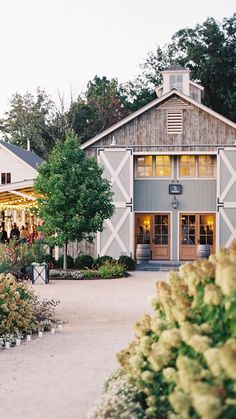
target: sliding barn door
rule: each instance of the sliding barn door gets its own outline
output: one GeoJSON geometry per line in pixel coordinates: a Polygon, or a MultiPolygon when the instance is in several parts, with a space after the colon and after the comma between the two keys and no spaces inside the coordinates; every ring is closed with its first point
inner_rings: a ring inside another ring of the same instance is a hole
{"type": "Polygon", "coordinates": [[[218,150],[217,163],[217,214],[218,219],[217,228],[217,246],[220,247],[224,246],[229,247],[236,238],[236,148],[223,148],[218,150]]]}
{"type": "Polygon", "coordinates": [[[131,149],[102,149],[98,151],[98,160],[100,164],[104,169],[103,176],[111,182],[113,194],[113,203],[115,207],[115,212],[111,219],[105,220],[104,225],[104,230],[98,234],[97,252],[99,256],[108,255],[117,258],[123,254],[133,257],[134,227],[132,207],[133,205],[133,157],[131,149]]]}

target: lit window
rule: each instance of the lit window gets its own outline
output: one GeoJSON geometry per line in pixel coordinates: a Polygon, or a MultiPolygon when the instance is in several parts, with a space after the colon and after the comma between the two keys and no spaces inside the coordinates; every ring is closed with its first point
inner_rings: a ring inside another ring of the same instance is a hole
{"type": "Polygon", "coordinates": [[[180,91],[183,91],[183,75],[170,75],[169,79],[170,85],[170,90],[174,88],[180,91]]]}
{"type": "Polygon", "coordinates": [[[6,184],[11,183],[11,173],[1,173],[1,184],[6,184]]]}
{"type": "Polygon", "coordinates": [[[161,156],[156,156],[156,176],[159,177],[171,177],[171,160],[170,156],[166,156],[165,155],[161,156]]]}
{"type": "Polygon", "coordinates": [[[200,155],[198,159],[198,176],[201,177],[214,177],[215,175],[215,157],[211,155],[200,155]]]}
{"type": "Polygon", "coordinates": [[[153,175],[152,160],[152,156],[141,156],[137,158],[137,169],[136,173],[138,177],[152,177],[153,175]]]}
{"type": "Polygon", "coordinates": [[[195,177],[196,175],[196,163],[195,156],[189,155],[184,155],[180,157],[180,167],[179,174],[180,172],[180,177],[195,177]]]}

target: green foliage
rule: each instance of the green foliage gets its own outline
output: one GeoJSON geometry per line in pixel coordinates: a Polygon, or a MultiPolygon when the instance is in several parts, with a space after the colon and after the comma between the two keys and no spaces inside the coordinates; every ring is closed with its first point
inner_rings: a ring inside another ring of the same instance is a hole
{"type": "Polygon", "coordinates": [[[161,84],[161,71],[175,64],[179,64],[185,66],[191,70],[191,79],[201,83],[205,89],[203,103],[209,107],[233,121],[236,121],[236,95],[235,91],[236,67],[236,56],[235,52],[236,36],[236,13],[231,17],[223,19],[222,23],[218,23],[215,19],[209,18],[201,24],[197,24],[194,28],[185,28],[181,29],[174,34],[170,43],[163,48],[158,46],[155,52],[149,52],[145,61],[141,66],[142,72],[135,80],[124,85],[123,89],[123,93],[127,100],[127,107],[131,106],[132,110],[136,110],[150,101],[150,95],[152,95],[156,87],[161,84]]]}
{"type": "Polygon", "coordinates": [[[6,272],[14,273],[14,276],[21,277],[21,274],[26,272],[26,268],[30,266],[32,262],[40,263],[46,261],[47,255],[45,251],[45,246],[41,243],[37,243],[30,245],[26,243],[20,245],[14,241],[10,241],[9,243],[5,244],[0,244],[0,273],[8,273],[6,272]]]}
{"type": "Polygon", "coordinates": [[[104,262],[98,269],[99,274],[101,278],[108,278],[121,277],[126,276],[126,269],[123,264],[121,264],[117,262],[112,262],[106,261],[108,262],[104,262]]]}
{"type": "Polygon", "coordinates": [[[115,258],[114,260],[111,256],[107,255],[103,255],[105,256],[101,256],[96,259],[94,263],[94,266],[97,268],[101,266],[105,263],[108,262],[112,263],[115,262],[115,258]]]}
{"type": "Polygon", "coordinates": [[[87,269],[83,271],[84,280],[85,279],[99,279],[101,276],[99,271],[91,269],[87,269]]]}
{"type": "Polygon", "coordinates": [[[236,40],[236,12],[232,17],[223,19],[223,23],[218,23],[214,18],[208,18],[203,24],[199,24],[193,29],[187,28],[179,30],[173,37],[170,46],[170,51],[172,56],[175,61],[177,60],[180,64],[187,65],[191,71],[192,77],[196,80],[200,80],[205,89],[204,100],[205,104],[216,111],[234,121],[236,121],[236,96],[235,92],[236,64],[235,48],[236,40]]]}
{"type": "MultiPolygon", "coordinates": [[[[135,325],[135,340],[124,350],[117,355],[127,384],[131,382],[143,396],[145,400],[145,415],[151,418],[167,417],[180,418],[194,418],[229,419],[234,417],[235,411],[236,385],[236,369],[235,365],[236,339],[236,244],[229,249],[220,250],[216,256],[210,256],[209,260],[200,260],[183,265],[178,272],[170,272],[168,283],[162,282],[157,282],[157,296],[151,301],[155,311],[153,316],[147,315],[135,325]]],[[[111,417],[115,417],[116,411],[111,411],[111,417]]]]}
{"type": "Polygon", "coordinates": [[[90,268],[92,267],[94,263],[94,259],[89,255],[80,255],[75,259],[74,263],[74,267],[78,269],[83,269],[90,268]]]}
{"type": "Polygon", "coordinates": [[[10,108],[8,112],[6,112],[4,117],[0,122],[0,129],[5,139],[18,146],[26,148],[28,139],[31,139],[31,146],[33,151],[43,158],[46,158],[54,146],[57,138],[59,138],[62,120],[62,116],[59,117],[59,114],[54,103],[46,93],[45,90],[37,89],[36,96],[30,93],[23,95],[18,93],[14,94],[10,102],[10,108]]]}
{"type": "Polygon", "coordinates": [[[75,136],[68,134],[64,143],[56,146],[49,158],[47,163],[43,163],[39,168],[39,174],[35,182],[35,190],[44,196],[38,200],[39,209],[38,214],[44,221],[42,228],[45,235],[45,242],[52,245],[66,246],[69,241],[81,240],[85,239],[92,242],[94,238],[94,233],[103,229],[103,223],[106,218],[110,218],[114,210],[112,203],[112,194],[110,184],[107,180],[102,177],[102,170],[95,159],[86,157],[85,153],[80,147],[79,141],[75,136]]]}
{"type": "MultiPolygon", "coordinates": [[[[63,268],[63,263],[64,259],[63,255],[59,257],[58,260],[55,261],[55,266],[58,268],[63,268]]],[[[67,267],[70,269],[74,267],[74,259],[69,255],[67,255],[67,267]]]]}
{"type": "Polygon", "coordinates": [[[118,262],[124,265],[125,267],[128,271],[133,271],[134,269],[135,271],[136,263],[131,257],[125,255],[121,255],[119,258],[118,262]]]}
{"type": "Polygon", "coordinates": [[[86,92],[78,97],[77,101],[73,102],[70,107],[67,117],[69,125],[79,137],[82,143],[92,137],[114,124],[127,115],[129,111],[124,105],[124,101],[120,91],[120,88],[116,79],[109,80],[105,77],[101,77],[95,76],[93,80],[88,83],[86,92]]]}

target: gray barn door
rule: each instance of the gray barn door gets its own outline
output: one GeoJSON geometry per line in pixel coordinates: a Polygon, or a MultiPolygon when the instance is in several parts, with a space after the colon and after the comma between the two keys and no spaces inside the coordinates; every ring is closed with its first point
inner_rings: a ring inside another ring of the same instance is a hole
{"type": "Polygon", "coordinates": [[[107,255],[117,258],[124,253],[129,256],[133,256],[133,245],[134,239],[132,206],[133,204],[133,158],[131,149],[104,149],[102,150],[98,150],[98,161],[104,169],[103,176],[111,182],[113,194],[113,203],[115,207],[115,212],[111,219],[105,220],[104,225],[104,230],[98,234],[97,252],[100,256],[107,255]]]}
{"type": "Polygon", "coordinates": [[[217,163],[217,215],[218,219],[217,226],[217,243],[218,247],[224,246],[225,247],[229,247],[236,238],[236,148],[223,148],[218,150],[217,163]]]}

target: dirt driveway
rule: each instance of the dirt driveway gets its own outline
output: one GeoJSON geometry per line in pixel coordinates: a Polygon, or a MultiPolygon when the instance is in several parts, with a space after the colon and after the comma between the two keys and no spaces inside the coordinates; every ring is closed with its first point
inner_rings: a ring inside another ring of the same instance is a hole
{"type": "Polygon", "coordinates": [[[145,312],[150,310],[147,300],[150,295],[155,295],[155,282],[159,279],[166,279],[166,273],[148,272],[136,272],[131,277],[124,279],[88,281],[53,281],[48,285],[34,285],[35,290],[41,297],[58,299],[62,302],[57,310],[57,317],[67,320],[63,333],[54,335],[44,335],[42,339],[38,338],[19,347],[0,351],[0,419],[86,419],[86,414],[94,399],[98,397],[103,383],[107,375],[117,367],[115,353],[125,347],[133,337],[132,326],[145,312]]]}

